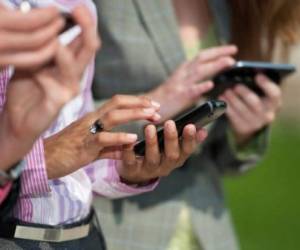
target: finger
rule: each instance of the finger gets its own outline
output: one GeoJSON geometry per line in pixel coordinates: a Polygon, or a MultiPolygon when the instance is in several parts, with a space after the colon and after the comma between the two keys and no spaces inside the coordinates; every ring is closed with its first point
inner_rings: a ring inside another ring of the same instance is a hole
{"type": "Polygon", "coordinates": [[[115,95],[99,109],[98,110],[99,114],[103,114],[106,113],[111,110],[117,109],[121,109],[142,108],[154,108],[157,110],[159,109],[160,105],[159,103],[152,101],[148,98],[143,96],[139,97],[140,96],[120,95],[115,95]]]}
{"type": "Polygon", "coordinates": [[[275,83],[265,76],[261,74],[259,74],[256,78],[256,82],[258,86],[262,89],[265,94],[266,98],[269,99],[272,105],[272,108],[276,110],[281,106],[282,96],[282,92],[279,86],[275,83]]]}
{"type": "Polygon", "coordinates": [[[122,159],[123,166],[126,172],[127,172],[133,175],[138,169],[136,157],[134,151],[134,146],[132,145],[125,145],[127,146],[123,146],[122,159]]]}
{"type": "Polygon", "coordinates": [[[103,132],[100,133],[95,135],[95,139],[97,144],[101,147],[105,148],[106,147],[118,146],[131,144],[136,142],[137,140],[137,135],[135,134],[125,133],[121,132],[117,133],[103,132]]]}
{"type": "Polygon", "coordinates": [[[86,7],[82,5],[83,6],[76,7],[73,12],[72,15],[73,16],[76,23],[80,26],[82,31],[81,35],[82,39],[82,46],[77,55],[76,56],[76,60],[78,63],[78,67],[79,71],[83,72],[87,65],[92,59],[96,52],[100,46],[100,41],[98,37],[95,21],[93,19],[90,12],[86,7]]]}
{"type": "Polygon", "coordinates": [[[235,88],[235,92],[244,102],[248,108],[249,108],[257,115],[261,117],[264,111],[264,106],[262,101],[260,97],[248,88],[242,85],[237,85],[235,88]]]}
{"type": "Polygon", "coordinates": [[[47,63],[53,58],[56,52],[58,46],[58,42],[55,38],[55,40],[50,41],[47,45],[34,51],[26,52],[22,52],[4,53],[0,54],[0,65],[12,65],[17,68],[23,69],[27,68],[30,69],[38,67],[47,63]]]}
{"type": "Polygon", "coordinates": [[[247,118],[248,122],[251,122],[251,120],[255,119],[253,113],[239,97],[234,91],[230,90],[226,90],[224,94],[225,98],[226,98],[226,102],[230,105],[232,109],[237,110],[240,115],[245,118],[247,118]]]}
{"type": "Polygon", "coordinates": [[[193,125],[188,125],[184,128],[183,132],[182,147],[182,157],[186,159],[187,158],[195,151],[197,143],[196,138],[196,127],[193,125]]]}
{"type": "Polygon", "coordinates": [[[55,61],[57,65],[59,74],[60,82],[61,84],[66,86],[75,91],[76,89],[76,93],[73,94],[77,94],[79,90],[79,80],[76,74],[76,71],[73,66],[74,62],[74,57],[69,48],[66,47],[60,44],[59,44],[57,52],[55,56],[55,61]]]}
{"type": "Polygon", "coordinates": [[[202,80],[211,78],[220,72],[228,68],[233,66],[235,64],[235,60],[233,58],[229,57],[223,57],[216,60],[207,62],[205,63],[200,63],[193,65],[194,69],[191,70],[192,74],[189,74],[188,81],[197,82],[202,80]]]}
{"type": "Polygon", "coordinates": [[[50,24],[44,28],[29,33],[1,31],[0,50],[3,51],[11,51],[34,50],[45,45],[50,41],[54,39],[64,25],[64,21],[62,18],[58,18],[50,24]]]}
{"type": "Polygon", "coordinates": [[[122,146],[114,146],[112,147],[107,147],[100,151],[99,159],[107,159],[122,160],[122,146]]]}
{"type": "Polygon", "coordinates": [[[56,7],[48,7],[46,8],[39,8],[33,9],[28,13],[23,13],[19,11],[11,10],[0,10],[0,29],[12,31],[23,31],[27,32],[35,30],[40,28],[48,24],[61,15],[56,7]]]}
{"type": "Polygon", "coordinates": [[[46,115],[50,116],[51,112],[51,111],[56,113],[57,114],[64,104],[69,101],[73,97],[70,91],[66,91],[61,88],[60,83],[49,74],[46,72],[39,72],[33,76],[39,86],[43,91],[44,96],[40,106],[39,104],[39,108],[43,108],[44,110],[48,110],[48,114],[46,115]],[[51,103],[51,110],[49,104],[49,103],[51,103]]]}
{"type": "Polygon", "coordinates": [[[155,110],[154,108],[147,108],[143,109],[118,109],[107,112],[101,119],[104,126],[106,130],[109,130],[116,126],[123,124],[125,124],[132,121],[143,120],[148,120],[152,119],[156,115],[158,115],[155,110]]]}
{"type": "Polygon", "coordinates": [[[232,56],[236,54],[238,50],[236,46],[234,45],[228,45],[226,46],[222,46],[216,47],[209,49],[203,51],[199,53],[198,57],[196,59],[197,61],[202,63],[205,62],[218,59],[219,57],[223,57],[232,56]]]}
{"type": "Polygon", "coordinates": [[[198,129],[196,135],[197,143],[203,143],[206,138],[207,138],[208,134],[208,132],[204,129],[198,129]]]}
{"type": "Polygon", "coordinates": [[[194,100],[198,100],[201,97],[206,93],[213,89],[214,85],[212,81],[207,81],[202,83],[191,85],[190,87],[186,87],[186,91],[188,96],[194,100]]]}
{"type": "Polygon", "coordinates": [[[240,115],[238,111],[229,106],[228,107],[226,113],[227,116],[235,132],[236,131],[242,134],[247,134],[250,130],[249,123],[242,117],[240,115]]]}
{"type": "Polygon", "coordinates": [[[153,172],[153,171],[159,167],[160,163],[160,154],[157,136],[156,127],[153,125],[148,125],[145,130],[145,135],[146,147],[145,154],[146,168],[148,168],[148,170],[153,172]]]}
{"type": "Polygon", "coordinates": [[[175,123],[174,121],[167,121],[164,126],[164,151],[167,162],[168,161],[171,163],[177,162],[180,158],[180,148],[179,143],[178,134],[175,123]]]}
{"type": "Polygon", "coordinates": [[[82,39],[81,35],[77,36],[68,46],[68,48],[70,48],[71,52],[72,50],[73,55],[77,55],[79,51],[82,46],[82,39]]]}
{"type": "Polygon", "coordinates": [[[251,115],[250,111],[247,113],[240,113],[240,111],[234,106],[230,105],[230,101],[225,98],[227,103],[229,104],[228,107],[226,114],[230,122],[234,129],[234,131],[241,135],[247,135],[252,134],[257,131],[261,129],[265,124],[265,120],[262,118],[257,116],[251,115]]]}

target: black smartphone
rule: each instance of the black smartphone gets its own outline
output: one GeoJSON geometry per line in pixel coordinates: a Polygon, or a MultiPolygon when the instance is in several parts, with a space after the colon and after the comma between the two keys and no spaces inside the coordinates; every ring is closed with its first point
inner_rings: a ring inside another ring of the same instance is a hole
{"type": "Polygon", "coordinates": [[[296,71],[296,66],[289,64],[275,64],[266,62],[244,61],[238,61],[233,67],[217,75],[212,79],[215,85],[214,89],[207,94],[210,98],[214,99],[223,93],[226,89],[231,88],[240,83],[245,85],[249,88],[254,91],[260,96],[264,95],[262,90],[256,85],[255,80],[255,76],[259,73],[264,74],[277,84],[281,83],[282,79],[296,71]]]}
{"type": "MultiPolygon", "coordinates": [[[[227,106],[225,102],[221,101],[211,100],[200,106],[189,111],[174,121],[176,125],[179,137],[181,137],[183,132],[184,127],[189,124],[194,124],[197,128],[201,128],[213,121],[217,119],[225,113],[227,106]]],[[[145,156],[145,140],[137,142],[134,148],[135,153],[140,156],[145,156]]],[[[164,132],[163,127],[157,130],[157,135],[159,146],[160,151],[163,152],[164,144],[164,132]]]]}

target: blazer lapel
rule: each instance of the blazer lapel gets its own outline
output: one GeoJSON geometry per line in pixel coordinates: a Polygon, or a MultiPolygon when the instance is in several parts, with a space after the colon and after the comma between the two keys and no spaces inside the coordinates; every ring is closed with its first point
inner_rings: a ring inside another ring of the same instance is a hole
{"type": "Polygon", "coordinates": [[[156,50],[168,73],[173,72],[185,59],[185,55],[179,35],[175,16],[171,0],[133,0],[136,5],[137,10],[140,14],[141,19],[142,23],[145,27],[145,29],[149,36],[153,41],[156,50]],[[162,11],[157,12],[157,9],[162,10],[162,11]]]}

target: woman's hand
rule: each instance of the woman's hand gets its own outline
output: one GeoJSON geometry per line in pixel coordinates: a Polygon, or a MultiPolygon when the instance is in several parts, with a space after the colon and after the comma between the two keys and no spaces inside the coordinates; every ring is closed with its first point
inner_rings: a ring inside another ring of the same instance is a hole
{"type": "Polygon", "coordinates": [[[25,14],[17,10],[10,10],[0,5],[0,69],[5,66],[12,65],[17,68],[30,69],[34,68],[51,60],[56,52],[58,44],[57,39],[57,35],[63,27],[65,23],[57,8],[51,7],[31,10],[30,12],[25,14]]]}
{"type": "Polygon", "coordinates": [[[238,145],[242,146],[249,141],[253,135],[266,126],[271,124],[274,120],[278,111],[282,104],[282,92],[279,86],[264,75],[258,75],[256,78],[256,83],[262,90],[265,95],[264,97],[260,97],[255,93],[242,84],[238,85],[233,90],[227,90],[220,98],[228,103],[229,106],[227,112],[227,116],[234,132],[238,145]]]}
{"type": "Polygon", "coordinates": [[[79,84],[84,70],[87,65],[92,59],[97,49],[99,43],[91,16],[85,7],[76,7],[73,13],[74,17],[83,30],[79,41],[81,45],[75,47],[73,43],[69,48],[58,44],[53,57],[51,59],[52,63],[47,66],[40,65],[39,69],[32,72],[25,71],[17,69],[13,77],[8,86],[6,95],[7,99],[3,112],[0,117],[1,121],[0,129],[1,147],[2,162],[4,162],[4,154],[6,159],[12,159],[3,166],[8,166],[13,163],[12,160],[17,161],[30,150],[34,142],[40,135],[54,120],[65,103],[69,101],[79,93],[79,84]],[[9,157],[12,153],[14,157],[9,157]]]}
{"type": "Polygon", "coordinates": [[[184,163],[196,149],[198,144],[204,141],[207,135],[205,130],[196,131],[195,125],[188,125],[184,128],[182,140],[179,139],[176,127],[174,121],[167,121],[164,125],[164,153],[159,152],[158,140],[156,134],[156,129],[154,125],[148,125],[145,130],[146,149],[145,153],[145,157],[136,157],[133,149],[134,145],[125,146],[122,153],[122,160],[118,166],[117,169],[122,181],[128,184],[144,184],[154,179],[168,175],[177,168],[182,166],[184,163]]]}
{"type": "Polygon", "coordinates": [[[96,111],[87,115],[64,129],[57,134],[45,140],[45,156],[47,165],[48,179],[58,178],[67,175],[92,162],[101,158],[120,158],[120,146],[135,143],[137,139],[137,134],[119,133],[108,132],[116,126],[137,120],[147,120],[157,122],[161,117],[156,113],[159,108],[159,104],[155,103],[144,97],[140,97],[117,95],[96,111]],[[105,131],[95,134],[91,134],[89,129],[94,122],[100,118],[105,131]]]}
{"type": "Polygon", "coordinates": [[[166,82],[159,86],[159,87],[148,94],[149,97],[161,103],[161,108],[160,113],[162,117],[162,120],[166,120],[176,115],[198,102],[204,94],[213,88],[213,83],[208,80],[221,71],[232,66],[235,62],[232,57],[237,51],[236,46],[223,46],[202,51],[196,58],[181,65],[166,82]]]}

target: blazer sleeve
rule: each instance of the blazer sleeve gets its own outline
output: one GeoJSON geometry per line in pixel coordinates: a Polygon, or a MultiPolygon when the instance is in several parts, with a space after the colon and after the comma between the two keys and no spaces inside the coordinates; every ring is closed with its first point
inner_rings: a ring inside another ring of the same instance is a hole
{"type": "Polygon", "coordinates": [[[203,153],[208,155],[215,164],[216,168],[223,174],[237,174],[242,173],[246,171],[255,167],[261,160],[265,154],[267,148],[269,137],[269,128],[267,127],[258,132],[247,144],[241,148],[237,147],[234,140],[231,129],[226,118],[222,118],[217,121],[212,129],[208,138],[203,148],[203,153]]]}

